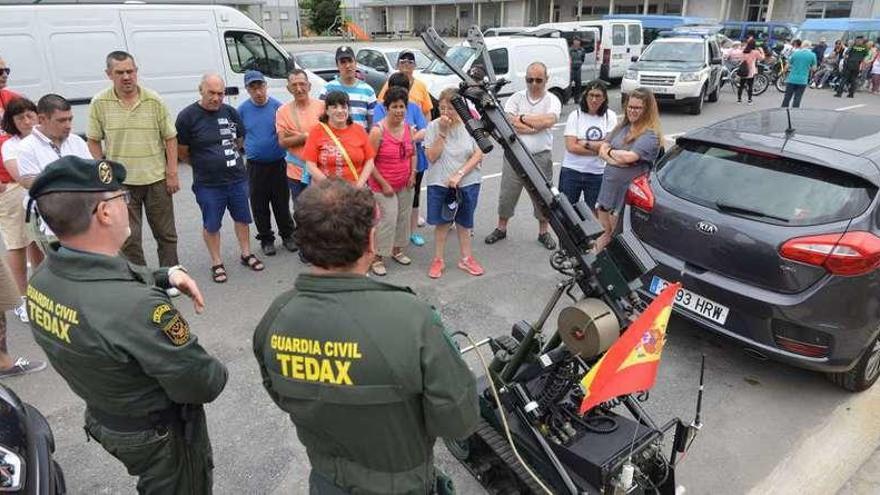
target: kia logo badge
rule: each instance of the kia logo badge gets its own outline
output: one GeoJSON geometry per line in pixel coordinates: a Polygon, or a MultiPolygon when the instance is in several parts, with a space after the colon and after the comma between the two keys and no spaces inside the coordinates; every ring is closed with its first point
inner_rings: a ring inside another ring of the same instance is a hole
{"type": "Polygon", "coordinates": [[[716,233],[718,229],[717,226],[709,222],[704,221],[700,221],[697,225],[697,229],[704,234],[711,235],[716,233]]]}

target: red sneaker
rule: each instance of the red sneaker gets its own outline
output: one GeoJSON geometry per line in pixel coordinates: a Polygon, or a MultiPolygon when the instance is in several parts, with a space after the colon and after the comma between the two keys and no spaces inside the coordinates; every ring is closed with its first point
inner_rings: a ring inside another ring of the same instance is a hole
{"type": "Polygon", "coordinates": [[[471,256],[462,259],[458,263],[458,267],[461,269],[474,276],[479,276],[483,274],[484,270],[480,264],[471,256]]]}
{"type": "Polygon", "coordinates": [[[440,278],[445,267],[443,259],[438,258],[434,258],[430,266],[428,273],[428,277],[435,279],[440,278]]]}

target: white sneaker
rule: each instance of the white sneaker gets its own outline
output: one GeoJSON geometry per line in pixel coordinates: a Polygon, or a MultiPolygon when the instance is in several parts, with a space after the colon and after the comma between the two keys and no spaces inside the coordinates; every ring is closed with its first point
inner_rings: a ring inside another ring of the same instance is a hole
{"type": "Polygon", "coordinates": [[[166,290],[166,294],[170,297],[177,297],[181,295],[181,294],[180,290],[174,287],[173,287],[166,290]]]}
{"type": "Polygon", "coordinates": [[[21,304],[14,309],[14,314],[19,318],[22,323],[29,323],[29,319],[28,315],[26,298],[22,297],[21,300],[21,304]]]}
{"type": "Polygon", "coordinates": [[[423,227],[426,225],[426,221],[425,218],[420,216],[417,221],[417,226],[419,227],[423,227]]]}

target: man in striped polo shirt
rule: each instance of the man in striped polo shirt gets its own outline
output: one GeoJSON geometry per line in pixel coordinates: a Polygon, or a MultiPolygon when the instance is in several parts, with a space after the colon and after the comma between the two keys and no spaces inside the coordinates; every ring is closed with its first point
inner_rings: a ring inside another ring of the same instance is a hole
{"type": "Polygon", "coordinates": [[[341,91],[348,94],[350,102],[350,114],[353,121],[368,129],[371,127],[374,108],[377,100],[375,92],[369,84],[357,78],[357,66],[353,49],[349,46],[340,46],[336,52],[336,61],[339,74],[336,79],[326,84],[321,94],[321,100],[325,99],[327,93],[334,91],[341,91]]]}
{"type": "Polygon", "coordinates": [[[146,217],[157,243],[158,261],[164,267],[178,265],[177,241],[172,196],[180,189],[178,173],[177,132],[171,116],[158,94],[139,85],[135,60],[128,52],[114,50],[106,58],[106,74],[113,84],[92,99],[89,109],[89,120],[87,134],[89,150],[95,159],[105,158],[122,163],[127,170],[125,185],[132,192],[129,207],[129,220],[132,233],[122,248],[123,253],[133,264],[146,265],[142,244],[142,209],[146,212],[146,217]]]}

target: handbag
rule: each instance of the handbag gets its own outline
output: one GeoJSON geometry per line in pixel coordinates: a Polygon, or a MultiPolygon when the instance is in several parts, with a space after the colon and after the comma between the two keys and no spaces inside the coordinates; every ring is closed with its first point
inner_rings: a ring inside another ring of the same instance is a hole
{"type": "Polygon", "coordinates": [[[354,166],[352,161],[347,152],[340,142],[336,136],[332,131],[326,123],[320,122],[320,124],[324,130],[326,132],[340,152],[355,180],[355,181],[359,181],[359,174],[354,166]]]}

